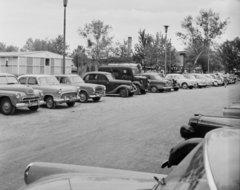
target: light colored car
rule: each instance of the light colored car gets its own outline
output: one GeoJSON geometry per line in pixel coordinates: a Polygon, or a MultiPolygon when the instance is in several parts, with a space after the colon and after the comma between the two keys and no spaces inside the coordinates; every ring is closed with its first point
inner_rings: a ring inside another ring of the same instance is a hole
{"type": "Polygon", "coordinates": [[[14,113],[17,108],[21,108],[26,107],[30,109],[28,110],[34,111],[38,110],[39,106],[43,104],[44,103],[42,99],[43,95],[42,91],[36,90],[30,87],[23,85],[19,84],[19,82],[15,76],[11,74],[5,73],[0,73],[0,109],[2,113],[6,115],[10,115],[14,113]]]}
{"type": "MultiPolygon", "coordinates": [[[[108,190],[113,189],[122,190],[126,190],[130,189],[135,190],[190,190],[208,190],[239,189],[240,179],[240,151],[239,147],[240,135],[240,128],[223,128],[210,131],[203,139],[198,138],[198,142],[194,146],[191,144],[192,139],[185,141],[181,143],[185,149],[185,152],[179,152],[178,158],[179,162],[176,164],[176,158],[173,160],[169,159],[164,164],[169,167],[176,165],[168,175],[154,173],[150,173],[104,168],[52,163],[37,162],[29,164],[25,170],[24,175],[24,180],[27,185],[20,190],[54,190],[58,189],[75,190],[89,189],[108,190]]],[[[176,147],[180,149],[181,147],[177,145],[176,147]]]]}
{"type": "Polygon", "coordinates": [[[51,75],[37,74],[32,74],[30,75],[23,75],[18,78],[20,83],[29,86],[31,86],[33,89],[42,90],[44,97],[43,99],[46,103],[47,108],[51,109],[55,108],[57,104],[60,104],[65,103],[70,107],[74,106],[76,101],[80,100],[79,99],[78,92],[79,94],[80,89],[76,87],[72,86],[60,85],[59,81],[57,80],[55,76],[51,75]]]}
{"type": "Polygon", "coordinates": [[[88,101],[88,99],[91,99],[96,102],[100,100],[101,98],[101,97],[105,96],[106,87],[103,85],[97,84],[85,83],[82,78],[78,75],[71,74],[67,75],[59,74],[60,75],[55,75],[58,80],[61,83],[59,84],[72,85],[78,87],[80,87],[80,92],[79,94],[80,98],[80,102],[82,102],[83,103],[88,101]]]}
{"type": "Polygon", "coordinates": [[[212,77],[212,75],[208,74],[204,74],[204,76],[211,80],[213,86],[218,86],[219,82],[218,80],[212,77]]]}
{"type": "Polygon", "coordinates": [[[210,74],[213,79],[215,79],[216,82],[217,80],[218,86],[219,86],[224,84],[220,77],[215,74],[210,74]]]}
{"type": "Polygon", "coordinates": [[[196,86],[196,87],[200,88],[208,86],[207,85],[205,80],[196,78],[193,74],[184,74],[182,75],[188,79],[195,80],[196,86]]]}
{"type": "Polygon", "coordinates": [[[196,81],[194,80],[185,78],[182,74],[167,74],[165,78],[168,79],[173,79],[177,81],[183,89],[194,89],[192,88],[196,85],[196,81]]]}
{"type": "Polygon", "coordinates": [[[211,80],[207,78],[204,74],[196,73],[190,73],[193,75],[198,79],[205,80],[207,86],[212,86],[213,85],[211,80]]]}

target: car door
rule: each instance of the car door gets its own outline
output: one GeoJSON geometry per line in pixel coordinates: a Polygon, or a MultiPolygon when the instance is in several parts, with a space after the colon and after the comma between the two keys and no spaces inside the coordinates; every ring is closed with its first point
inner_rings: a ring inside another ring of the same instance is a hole
{"type": "Polygon", "coordinates": [[[106,87],[106,91],[108,92],[113,90],[114,87],[111,85],[110,85],[109,81],[106,76],[102,74],[98,74],[97,77],[97,83],[105,86],[106,87]]]}

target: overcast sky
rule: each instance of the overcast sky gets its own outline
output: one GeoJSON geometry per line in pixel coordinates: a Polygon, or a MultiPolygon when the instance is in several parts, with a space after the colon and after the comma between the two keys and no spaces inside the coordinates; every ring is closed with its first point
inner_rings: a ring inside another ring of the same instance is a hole
{"type": "MultiPolygon", "coordinates": [[[[133,45],[137,43],[138,33],[139,29],[146,29],[146,32],[154,35],[158,32],[165,33],[163,25],[169,25],[168,36],[177,50],[180,51],[184,48],[176,37],[176,32],[182,32],[181,23],[186,16],[191,15],[196,17],[201,9],[211,9],[215,12],[219,13],[222,21],[229,16],[230,22],[225,33],[219,41],[232,40],[236,37],[240,37],[240,0],[84,0],[68,0],[66,26],[66,42],[70,47],[70,52],[79,45],[86,46],[86,41],[78,35],[77,30],[79,27],[83,28],[85,24],[95,20],[100,20],[112,27],[111,33],[116,41],[122,42],[131,36],[133,40],[133,45]]],[[[59,35],[63,35],[63,23],[64,13],[63,0],[0,0],[0,42],[16,46],[20,48],[24,46],[28,38],[37,39],[54,39],[59,35]]]]}

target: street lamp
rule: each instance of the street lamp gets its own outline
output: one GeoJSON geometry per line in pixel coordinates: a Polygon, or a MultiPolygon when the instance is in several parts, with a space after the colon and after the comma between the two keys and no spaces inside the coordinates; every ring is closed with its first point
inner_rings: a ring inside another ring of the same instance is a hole
{"type": "Polygon", "coordinates": [[[66,9],[68,1],[69,0],[63,0],[64,12],[64,44],[63,49],[64,47],[63,56],[63,74],[65,74],[65,51],[66,47],[65,49],[66,45],[65,41],[66,35],[66,9]]]}
{"type": "Polygon", "coordinates": [[[165,74],[167,74],[167,35],[168,27],[170,26],[166,25],[164,26],[165,28],[165,74]]]}

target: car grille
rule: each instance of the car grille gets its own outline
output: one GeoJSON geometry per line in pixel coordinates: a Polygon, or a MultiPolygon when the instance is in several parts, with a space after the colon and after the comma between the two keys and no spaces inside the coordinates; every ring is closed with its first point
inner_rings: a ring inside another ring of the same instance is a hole
{"type": "Polygon", "coordinates": [[[27,98],[23,98],[22,102],[25,103],[34,102],[39,100],[39,97],[29,97],[27,98]]]}
{"type": "Polygon", "coordinates": [[[62,94],[61,98],[66,98],[77,97],[77,93],[66,93],[62,94]]]}

